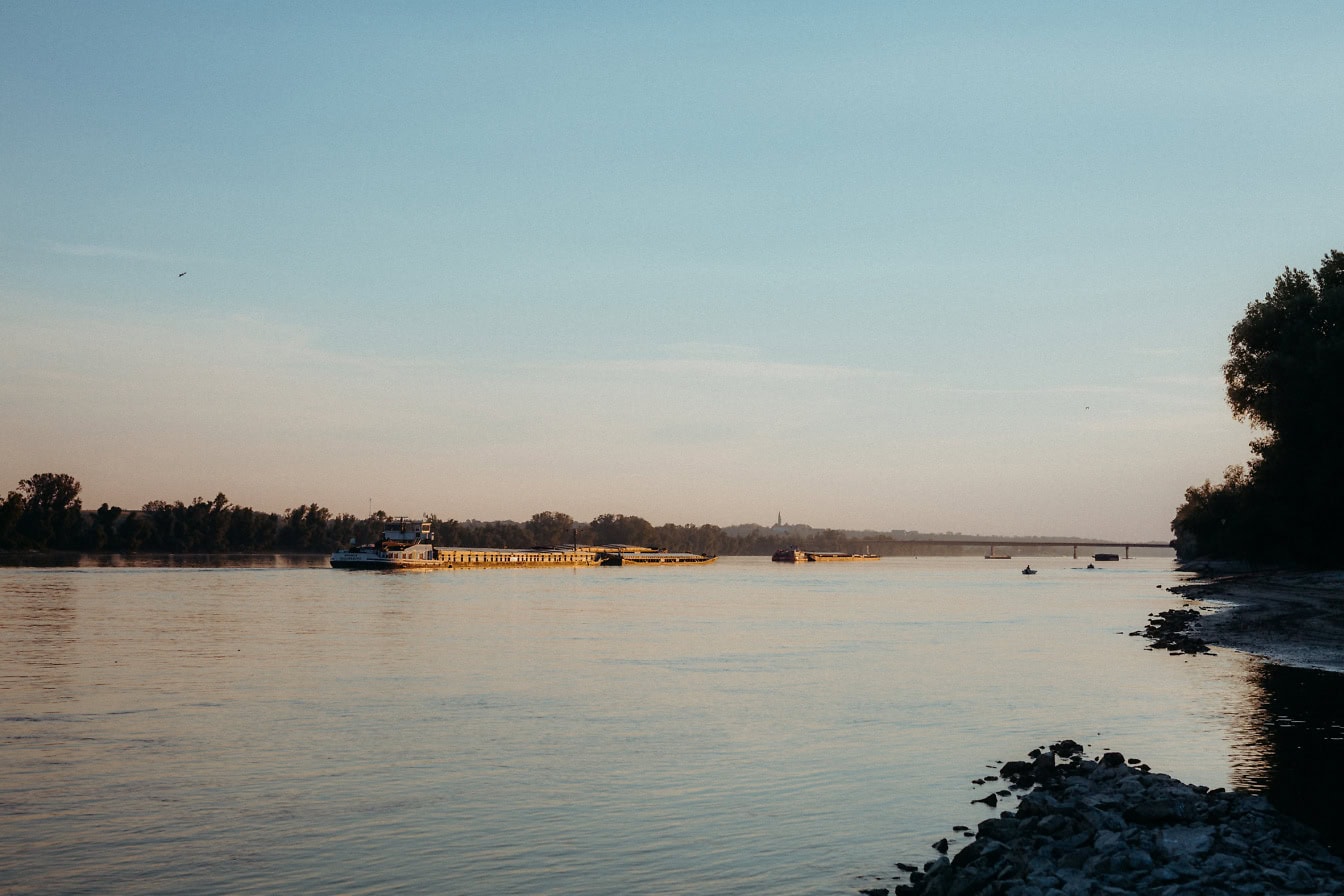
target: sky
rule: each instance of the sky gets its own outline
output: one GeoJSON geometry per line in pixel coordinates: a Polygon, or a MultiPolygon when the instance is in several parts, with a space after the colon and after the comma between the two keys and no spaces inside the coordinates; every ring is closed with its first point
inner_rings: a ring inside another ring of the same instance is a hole
{"type": "Polygon", "coordinates": [[[1312,271],[1328,250],[1342,248],[1344,4],[1299,2],[462,3],[78,2],[7,0],[0,16],[0,492],[41,471],[73,474],[86,507],[215,497],[264,511],[315,503],[339,512],[523,520],[540,511],[635,514],[657,523],[807,523],[819,527],[1164,540],[1184,490],[1249,459],[1253,430],[1230,416],[1221,373],[1230,329],[1287,266],[1312,271]]]}

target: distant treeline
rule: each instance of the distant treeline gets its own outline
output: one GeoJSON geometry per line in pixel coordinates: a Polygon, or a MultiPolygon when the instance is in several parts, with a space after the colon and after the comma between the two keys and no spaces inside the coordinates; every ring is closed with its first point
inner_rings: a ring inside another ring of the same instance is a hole
{"type": "Polygon", "coordinates": [[[68,474],[44,473],[22,481],[0,506],[0,550],[118,552],[222,553],[237,552],[326,552],[356,533],[359,521],[348,515],[336,515],[314,504],[291,509],[281,514],[232,505],[222,493],[208,501],[198,497],[188,504],[155,500],[134,511],[103,504],[95,511],[85,511],[79,498],[80,483],[68,474]]]}
{"type": "MultiPolygon", "coordinates": [[[[234,505],[221,493],[211,500],[198,497],[189,503],[155,500],[134,511],[104,504],[92,512],[81,507],[79,482],[68,474],[42,473],[21,481],[0,507],[0,550],[137,553],[325,553],[351,543],[368,544],[379,539],[389,517],[381,511],[362,519],[349,514],[336,514],[314,503],[275,513],[234,505]]],[[[639,516],[604,514],[582,523],[561,512],[538,512],[525,522],[431,519],[438,544],[468,547],[520,547],[568,544],[625,544],[718,555],[765,555],[793,543],[817,551],[861,551],[931,555],[973,553],[978,549],[939,545],[883,546],[883,540],[921,538],[920,533],[898,530],[884,533],[817,529],[806,526],[734,526],[727,529],[709,524],[665,524],[656,526],[639,516]]]]}
{"type": "Polygon", "coordinates": [[[1229,336],[1230,357],[1222,369],[1233,415],[1255,426],[1264,433],[1250,444],[1254,456],[1248,465],[1228,467],[1220,485],[1208,481],[1188,489],[1172,523],[1179,557],[1207,557],[1314,566],[1344,567],[1344,253],[1331,251],[1312,275],[1293,269],[1285,270],[1262,300],[1251,303],[1229,336]]]}

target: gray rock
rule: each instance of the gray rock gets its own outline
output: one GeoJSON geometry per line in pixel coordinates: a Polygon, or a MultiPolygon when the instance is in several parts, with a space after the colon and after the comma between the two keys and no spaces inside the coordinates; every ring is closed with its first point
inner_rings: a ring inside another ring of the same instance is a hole
{"type": "Polygon", "coordinates": [[[1154,826],[1187,822],[1195,818],[1195,807],[1190,800],[1170,798],[1146,799],[1132,805],[1123,812],[1125,821],[1135,824],[1154,826]]]}
{"type": "Polygon", "coordinates": [[[1287,869],[1287,886],[1295,892],[1308,892],[1315,891],[1318,887],[1316,869],[1311,865],[1303,861],[1296,861],[1287,869]]]}
{"type": "Polygon", "coordinates": [[[1015,810],[981,822],[972,839],[951,857],[940,856],[895,891],[903,896],[1067,896],[1074,894],[1164,894],[1170,896],[1233,894],[1325,894],[1344,896],[1344,862],[1331,854],[1311,830],[1277,812],[1262,798],[1192,786],[1127,761],[1118,753],[1108,753],[1099,760],[1081,759],[1064,740],[1047,751],[1034,750],[1030,762],[1005,762],[1000,773],[1016,788],[1029,791],[1015,810]]]}
{"type": "Polygon", "coordinates": [[[1208,854],[1213,848],[1216,829],[1209,825],[1191,825],[1189,826],[1167,828],[1160,831],[1157,837],[1157,847],[1162,858],[1167,861],[1190,857],[1201,857],[1208,854]]]}
{"type": "MultiPolygon", "coordinates": [[[[1205,875],[1225,877],[1232,877],[1245,870],[1247,864],[1242,858],[1224,853],[1218,853],[1208,858],[1200,867],[1201,873],[1205,875]]],[[[1277,872],[1270,871],[1266,874],[1272,874],[1277,872]]]]}
{"type": "Polygon", "coordinates": [[[1036,757],[1032,764],[1031,773],[1032,780],[1038,784],[1048,781],[1053,775],[1056,767],[1055,756],[1052,752],[1046,752],[1036,757]]]}
{"type": "Polygon", "coordinates": [[[990,818],[981,822],[977,829],[977,840],[1006,841],[1012,840],[1017,836],[1018,830],[1022,825],[1022,821],[1015,817],[990,818]]]}

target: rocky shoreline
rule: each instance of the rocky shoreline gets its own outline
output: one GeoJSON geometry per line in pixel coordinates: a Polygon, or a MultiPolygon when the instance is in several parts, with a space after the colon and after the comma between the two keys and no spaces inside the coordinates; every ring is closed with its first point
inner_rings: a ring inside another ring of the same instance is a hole
{"type": "MultiPolygon", "coordinates": [[[[892,885],[859,890],[866,896],[1083,896],[1089,894],[1180,896],[1199,894],[1344,894],[1344,861],[1331,852],[1316,831],[1275,809],[1264,797],[1186,784],[1112,751],[1089,759],[1077,741],[1063,740],[973,782],[992,785],[991,793],[975,802],[995,807],[1001,799],[1021,797],[1015,809],[981,822],[976,830],[958,826],[966,840],[942,839],[931,845],[936,857],[918,864],[898,863],[892,885]]],[[[1290,666],[1328,671],[1344,671],[1344,572],[1255,572],[1212,567],[1201,571],[1206,578],[1167,588],[1189,603],[1150,616],[1146,626],[1129,634],[1149,640],[1149,648],[1180,656],[1214,656],[1213,646],[1233,648],[1290,666]]]]}
{"type": "Polygon", "coordinates": [[[1214,655],[1207,641],[1194,632],[1203,616],[1200,610],[1187,607],[1171,609],[1151,615],[1144,629],[1131,632],[1130,636],[1145,637],[1150,641],[1150,649],[1164,649],[1173,655],[1188,655],[1207,654],[1214,655]]]}
{"type": "Polygon", "coordinates": [[[998,775],[976,780],[1023,794],[1017,808],[981,822],[962,848],[955,851],[945,838],[931,846],[940,854],[919,866],[897,864],[909,881],[859,891],[867,896],[1084,896],[1088,894],[1153,894],[1173,896],[1192,894],[1344,894],[1344,862],[1331,853],[1313,830],[1277,811],[1262,797],[1186,784],[1113,752],[1086,759],[1082,745],[1064,739],[1046,749],[1033,750],[1029,759],[1004,763],[998,775]]]}

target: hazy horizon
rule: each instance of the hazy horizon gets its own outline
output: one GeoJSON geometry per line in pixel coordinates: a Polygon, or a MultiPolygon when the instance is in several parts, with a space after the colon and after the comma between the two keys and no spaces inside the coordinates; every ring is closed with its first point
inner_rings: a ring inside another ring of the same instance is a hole
{"type": "MultiPolygon", "coordinates": [[[[925,536],[980,538],[1067,539],[1086,538],[1112,539],[1102,533],[1088,532],[1021,532],[1017,531],[969,532],[958,530],[925,530],[896,526],[877,528],[869,526],[852,526],[841,523],[820,525],[804,520],[787,520],[779,513],[775,522],[738,521],[726,522],[704,519],[661,520],[648,518],[635,511],[621,515],[641,517],[655,527],[666,525],[712,525],[724,530],[752,527],[789,530],[806,529],[811,531],[872,532],[881,535],[904,532],[925,536]]],[[[524,524],[536,513],[568,513],[562,508],[538,509],[519,517],[486,516],[464,518],[438,512],[431,508],[415,513],[392,512],[375,505],[369,505],[362,511],[327,509],[335,514],[348,514],[362,520],[381,514],[390,519],[409,517],[415,519],[433,517],[441,521],[451,520],[468,525],[507,522],[524,524]]],[[[123,513],[144,512],[147,505],[158,500],[171,505],[179,502],[188,506],[198,501],[212,502],[221,491],[187,498],[161,496],[127,504],[108,502],[109,507],[119,508],[123,513]]],[[[230,506],[249,507],[252,511],[280,514],[312,504],[325,507],[322,501],[304,501],[286,508],[252,506],[235,502],[226,494],[230,506]]],[[[72,476],[81,486],[79,497],[83,512],[91,514],[104,502],[91,503],[78,476],[72,476]]],[[[596,514],[582,517],[568,514],[577,524],[586,525],[599,516],[613,511],[600,511],[596,514]]],[[[1168,534],[1130,541],[1158,542],[1168,540],[1168,534]]],[[[4,489],[8,491],[16,490],[16,483],[4,489]]],[[[65,471],[40,471],[44,473],[61,473],[65,471]]]]}
{"type": "Polygon", "coordinates": [[[551,508],[587,520],[603,512],[726,526],[782,512],[820,527],[966,533],[1057,532],[1145,541],[1164,538],[1185,490],[1248,458],[1253,431],[1230,417],[1221,374],[1230,328],[1287,265],[1310,270],[1338,243],[1339,117],[1326,115],[1344,78],[1344,8],[1332,3],[1084,6],[1068,3],[674,5],[477,3],[370,8],[354,4],[109,5],[18,1],[0,5],[0,155],[8,197],[0,216],[0,484],[51,471],[79,478],[86,506],[215,496],[266,511],[315,502],[339,512],[518,520],[551,508]]]}

